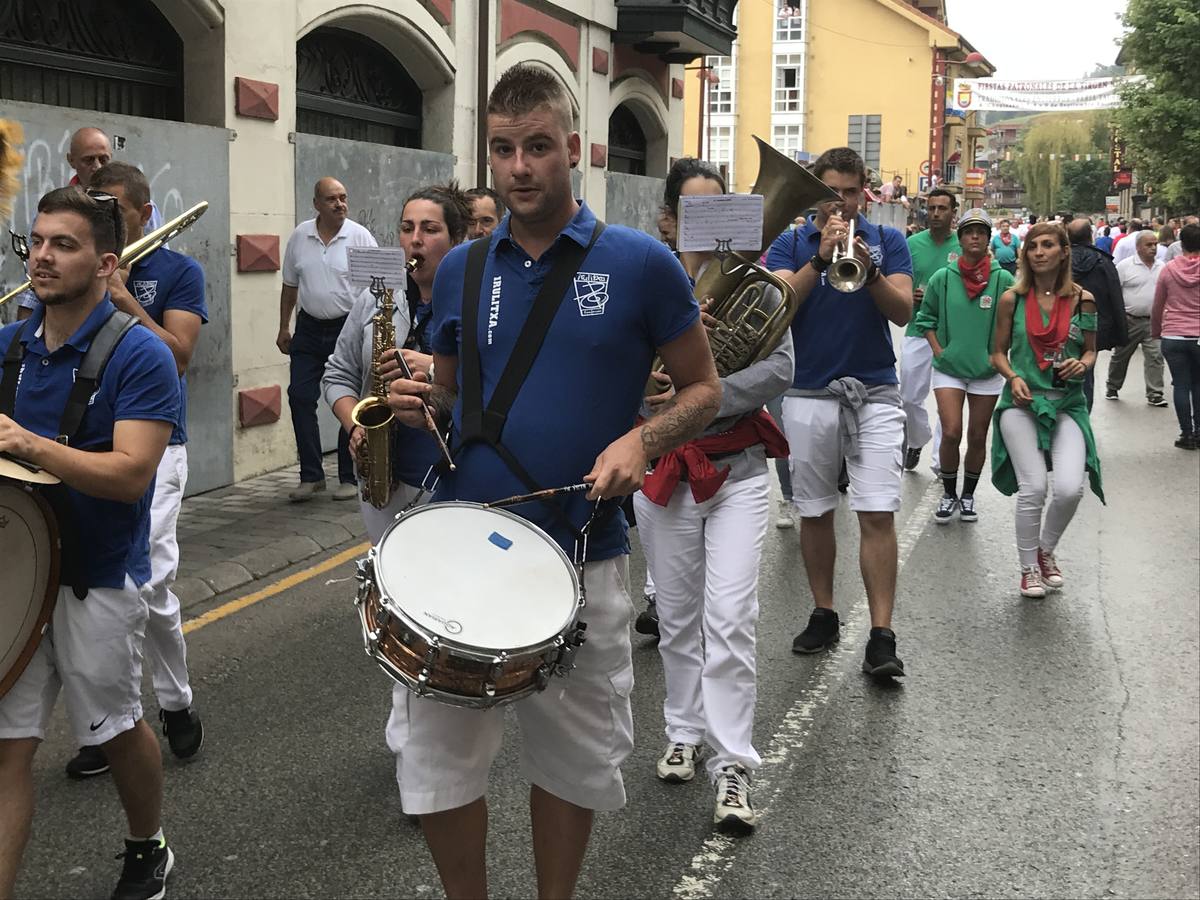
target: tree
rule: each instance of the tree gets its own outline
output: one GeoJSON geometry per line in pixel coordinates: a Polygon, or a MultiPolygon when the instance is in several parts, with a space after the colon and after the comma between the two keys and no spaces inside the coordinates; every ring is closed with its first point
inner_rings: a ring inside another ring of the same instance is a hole
{"type": "MultiPolygon", "coordinates": [[[[1058,210],[1065,167],[1073,162],[1076,155],[1084,157],[1088,154],[1104,159],[1108,159],[1107,132],[1107,116],[1104,112],[1050,113],[1036,118],[1024,136],[1017,160],[1016,170],[1026,190],[1026,202],[1031,209],[1040,215],[1052,214],[1058,210]]],[[[1104,205],[1102,194],[1099,209],[1104,205]]]]}
{"type": "Polygon", "coordinates": [[[1112,176],[1109,160],[1105,157],[1098,159],[1074,161],[1070,160],[1063,164],[1061,170],[1061,185],[1058,198],[1057,208],[1066,211],[1090,214],[1102,212],[1105,208],[1105,198],[1111,186],[1112,176]]]}
{"type": "Polygon", "coordinates": [[[1200,7],[1195,0],[1130,0],[1124,19],[1126,27],[1132,29],[1125,37],[1122,57],[1130,70],[1146,77],[1141,81],[1124,83],[1120,89],[1122,103],[1115,116],[1128,153],[1147,184],[1154,186],[1156,196],[1173,206],[1196,208],[1200,203],[1200,169],[1195,162],[1200,141],[1200,85],[1196,78],[1196,48],[1200,46],[1200,7]]]}

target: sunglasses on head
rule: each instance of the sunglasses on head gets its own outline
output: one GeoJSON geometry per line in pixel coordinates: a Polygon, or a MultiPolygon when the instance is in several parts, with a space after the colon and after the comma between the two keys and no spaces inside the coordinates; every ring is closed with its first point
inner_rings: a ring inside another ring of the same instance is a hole
{"type": "Polygon", "coordinates": [[[111,203],[111,211],[114,227],[114,235],[118,237],[122,234],[123,220],[121,215],[118,198],[102,191],[89,189],[84,193],[90,198],[98,203],[111,203]]]}

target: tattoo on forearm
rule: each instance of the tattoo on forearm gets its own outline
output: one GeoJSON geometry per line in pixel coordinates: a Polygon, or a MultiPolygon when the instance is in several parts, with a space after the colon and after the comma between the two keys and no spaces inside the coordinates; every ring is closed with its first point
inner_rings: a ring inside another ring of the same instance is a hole
{"type": "Polygon", "coordinates": [[[453,407],[457,396],[456,392],[435,383],[426,398],[439,428],[444,431],[449,425],[453,407]]]}
{"type": "Polygon", "coordinates": [[[684,402],[680,402],[681,393],[664,404],[656,415],[643,424],[640,434],[643,448],[648,459],[654,459],[699,435],[712,420],[719,409],[719,401],[706,397],[697,401],[684,396],[684,402]]]}

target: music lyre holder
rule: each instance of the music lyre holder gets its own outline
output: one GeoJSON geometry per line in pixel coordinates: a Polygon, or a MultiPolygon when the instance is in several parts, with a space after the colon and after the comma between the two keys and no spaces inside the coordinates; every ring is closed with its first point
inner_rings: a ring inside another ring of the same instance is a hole
{"type": "Polygon", "coordinates": [[[28,263],[30,252],[26,235],[16,233],[9,227],[11,245],[14,252],[23,262],[28,263]]]}

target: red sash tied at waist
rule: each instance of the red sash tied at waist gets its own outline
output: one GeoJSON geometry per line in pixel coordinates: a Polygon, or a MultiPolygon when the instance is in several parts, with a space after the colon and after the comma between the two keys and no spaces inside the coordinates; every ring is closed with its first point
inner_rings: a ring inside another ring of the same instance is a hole
{"type": "Polygon", "coordinates": [[[760,410],[743,418],[733,427],[725,432],[695,439],[664,455],[659,459],[653,472],[645,476],[642,492],[655,504],[666,507],[680,481],[686,475],[694,500],[699,504],[712,498],[722,486],[731,471],[729,465],[717,470],[708,455],[736,452],[758,444],[764,445],[768,458],[786,458],[789,454],[789,446],[783,433],[765,410],[760,410]]]}

